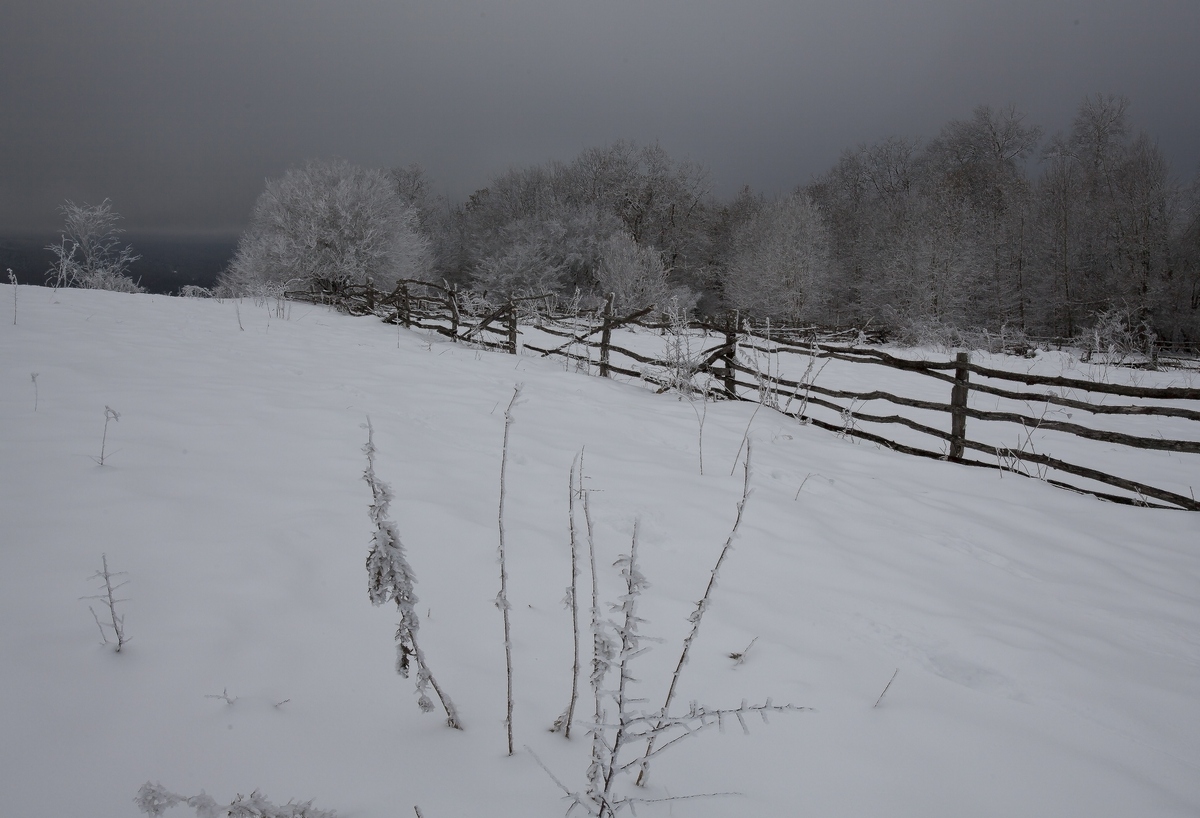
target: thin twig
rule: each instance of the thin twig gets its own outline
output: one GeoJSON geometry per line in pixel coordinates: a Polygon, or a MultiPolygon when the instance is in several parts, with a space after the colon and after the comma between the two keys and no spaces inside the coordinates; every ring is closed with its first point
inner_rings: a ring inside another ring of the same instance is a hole
{"type": "Polygon", "coordinates": [[[604,742],[602,725],[605,721],[603,706],[603,679],[607,669],[606,662],[607,643],[602,632],[593,520],[590,511],[590,493],[581,487],[588,546],[591,581],[591,627],[593,640],[592,665],[589,680],[593,695],[594,707],[590,754],[591,758],[588,769],[589,797],[599,798],[598,782],[602,771],[604,742]]]}
{"type": "MultiPolygon", "coordinates": [[[[748,422],[740,445],[735,457],[730,474],[732,476],[736,470],[736,466],[741,454],[743,447],[748,448],[749,441],[748,437],[752,422],[763,404],[759,403],[756,406],[748,422]]],[[[750,455],[747,454],[747,461],[750,455]]]]}
{"type": "MultiPolygon", "coordinates": [[[[689,617],[692,627],[684,642],[661,712],[667,713],[674,697],[683,666],[687,663],[691,647],[697,635],[704,614],[708,607],[712,593],[716,586],[719,571],[734,542],[743,517],[743,512],[751,491],[749,483],[751,474],[751,445],[747,438],[746,443],[746,458],[744,464],[744,476],[743,493],[737,505],[737,511],[734,524],[713,568],[710,573],[709,581],[702,597],[689,617]]],[[[636,782],[637,786],[644,786],[648,776],[648,759],[652,754],[657,733],[648,739],[646,752],[643,757],[643,763],[636,782]]]]}
{"type": "Polygon", "coordinates": [[[571,566],[571,583],[567,590],[567,600],[572,616],[574,650],[571,693],[567,709],[551,730],[563,729],[564,737],[569,739],[578,695],[578,683],[580,671],[580,635],[578,601],[578,547],[575,522],[575,501],[577,492],[582,492],[582,463],[583,451],[576,455],[573,461],[569,478],[569,523],[571,566]],[[575,480],[577,469],[579,474],[579,489],[576,488],[575,480]]]}
{"type": "Polygon", "coordinates": [[[878,706],[884,697],[898,673],[899,668],[897,668],[893,674],[893,675],[881,693],[875,704],[873,705],[873,709],[878,707],[878,706]]]}
{"type": "Polygon", "coordinates": [[[513,395],[505,411],[505,419],[500,480],[500,491],[498,517],[500,577],[500,590],[495,602],[502,612],[506,666],[506,718],[507,748],[509,757],[514,754],[512,721],[513,707],[513,678],[511,632],[507,586],[506,553],[504,518],[504,508],[506,492],[506,483],[505,479],[510,428],[512,423],[512,408],[521,392],[522,384],[517,384],[514,388],[513,395]]]}
{"type": "Polygon", "coordinates": [[[210,694],[205,696],[205,698],[218,699],[225,701],[227,705],[232,706],[238,699],[238,697],[228,695],[227,688],[223,688],[222,694],[210,694]]]}
{"type": "Polygon", "coordinates": [[[100,456],[97,462],[101,466],[105,465],[105,455],[107,431],[109,420],[119,421],[121,415],[106,404],[105,409],[105,422],[102,440],[102,447],[100,456]]]}

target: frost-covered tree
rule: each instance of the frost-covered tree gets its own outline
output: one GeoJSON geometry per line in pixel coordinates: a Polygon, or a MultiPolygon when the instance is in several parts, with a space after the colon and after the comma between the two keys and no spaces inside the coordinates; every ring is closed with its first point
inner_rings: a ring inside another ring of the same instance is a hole
{"type": "Polygon", "coordinates": [[[626,232],[618,231],[601,243],[596,277],[601,293],[614,295],[614,307],[618,313],[625,314],[654,304],[664,309],[672,296],[660,253],[652,248],[639,245],[626,232]]]}
{"type": "Polygon", "coordinates": [[[730,306],[763,317],[777,318],[790,321],[821,322],[827,320],[825,305],[828,297],[830,268],[829,233],[821,212],[807,194],[799,193],[765,205],[737,231],[732,240],[734,247],[724,281],[725,298],[730,306]]]}
{"type": "Polygon", "coordinates": [[[116,225],[121,217],[113,210],[109,199],[97,205],[79,204],[69,201],[60,209],[66,221],[58,243],[47,247],[57,258],[49,273],[50,282],[57,287],[62,286],[135,293],[143,291],[128,275],[129,266],[139,258],[128,245],[121,246],[120,234],[124,231],[116,225]]]}
{"type": "Polygon", "coordinates": [[[499,231],[506,239],[488,255],[479,260],[473,279],[475,286],[497,300],[512,297],[535,296],[557,292],[563,285],[570,266],[561,251],[566,238],[565,226],[559,221],[539,221],[528,219],[507,224],[499,231]]]}
{"type": "Polygon", "coordinates": [[[1172,258],[1172,241],[1183,231],[1182,202],[1160,149],[1144,133],[1132,137],[1128,120],[1128,101],[1121,97],[1097,96],[1084,99],[1068,133],[1053,138],[1044,157],[1045,169],[1038,184],[1040,258],[1038,267],[1039,283],[1049,297],[1044,322],[1055,333],[1073,335],[1086,328],[1095,316],[1122,309],[1135,324],[1153,324],[1162,335],[1175,336],[1189,323],[1180,308],[1190,299],[1178,286],[1179,270],[1172,258]]]}
{"type": "Polygon", "coordinates": [[[695,163],[674,162],[658,144],[641,148],[622,140],[608,147],[587,149],[570,163],[554,162],[508,171],[492,179],[488,186],[472,193],[461,212],[463,266],[475,286],[497,294],[553,289],[565,294],[578,289],[593,296],[603,288],[596,279],[601,244],[618,231],[628,235],[640,247],[658,254],[676,284],[690,284],[710,265],[708,182],[704,169],[695,163]]]}
{"type": "MultiPolygon", "coordinates": [[[[1024,162],[1037,146],[1042,130],[1025,123],[1025,117],[1013,105],[997,110],[985,105],[977,107],[969,120],[952,120],[926,149],[926,186],[956,208],[971,270],[961,283],[965,291],[966,309],[972,321],[995,327],[1009,321],[1025,327],[1030,297],[1027,271],[1032,246],[1028,224],[1032,206],[1031,188],[1022,169],[1024,162]]],[[[941,225],[955,225],[955,219],[938,219],[941,225]]]]}
{"type": "Polygon", "coordinates": [[[253,211],[250,226],[240,241],[233,261],[221,284],[235,294],[294,281],[300,286],[315,286],[336,294],[350,284],[371,284],[380,289],[390,289],[402,278],[424,278],[428,265],[429,241],[420,231],[418,212],[401,198],[396,182],[381,170],[361,168],[340,160],[329,162],[310,162],[268,182],[253,211]]]}

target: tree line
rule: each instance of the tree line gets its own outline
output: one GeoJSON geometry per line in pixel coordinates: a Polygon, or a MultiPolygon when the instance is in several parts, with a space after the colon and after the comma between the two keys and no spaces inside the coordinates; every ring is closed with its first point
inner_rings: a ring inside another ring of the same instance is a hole
{"type": "Polygon", "coordinates": [[[1097,95],[1083,100],[1068,131],[1047,138],[1015,108],[978,107],[968,119],[950,121],[930,140],[895,137],[845,150],[831,169],[785,196],[768,198],[747,188],[727,202],[713,197],[706,167],[674,159],[660,146],[621,141],[585,150],[573,159],[508,170],[458,204],[435,194],[421,168],[363,169],[344,162],[312,162],[268,183],[220,287],[229,294],[292,281],[335,291],[352,282],[387,289],[402,277],[451,282],[494,301],[549,292],[587,305],[613,292],[619,311],[674,304],[708,316],[727,311],[789,325],[868,326],[903,339],[971,328],[1073,338],[1104,322],[1140,336],[1183,341],[1200,340],[1200,184],[1180,185],[1153,139],[1131,129],[1125,98],[1097,95]]]}

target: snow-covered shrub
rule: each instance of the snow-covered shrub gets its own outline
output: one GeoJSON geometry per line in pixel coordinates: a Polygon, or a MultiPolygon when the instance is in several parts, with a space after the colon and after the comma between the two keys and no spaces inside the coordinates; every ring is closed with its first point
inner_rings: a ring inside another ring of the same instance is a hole
{"type": "Polygon", "coordinates": [[[654,375],[662,382],[664,387],[678,393],[682,397],[690,399],[702,391],[695,383],[694,379],[700,368],[702,360],[692,349],[692,336],[689,324],[689,311],[687,307],[680,304],[679,298],[673,295],[660,311],[665,319],[663,360],[666,366],[654,375]]]}
{"type": "Polygon", "coordinates": [[[901,320],[896,323],[893,339],[902,346],[915,347],[926,347],[937,350],[948,350],[962,345],[962,335],[959,329],[953,325],[931,316],[919,316],[901,320]]]}
{"type": "Polygon", "coordinates": [[[1157,339],[1148,321],[1141,317],[1133,310],[1114,308],[1098,313],[1095,317],[1095,325],[1080,336],[1079,343],[1085,350],[1084,360],[1090,360],[1098,356],[1108,365],[1118,365],[1132,355],[1144,352],[1150,354],[1157,339]]]}
{"type": "Polygon", "coordinates": [[[146,782],[140,789],[134,801],[140,812],[156,818],[178,804],[185,804],[194,809],[198,818],[338,818],[335,811],[315,808],[312,801],[297,803],[290,801],[282,805],[276,805],[256,790],[248,796],[238,794],[230,804],[223,805],[202,791],[198,796],[186,797],[169,791],[159,783],[146,782]]]}

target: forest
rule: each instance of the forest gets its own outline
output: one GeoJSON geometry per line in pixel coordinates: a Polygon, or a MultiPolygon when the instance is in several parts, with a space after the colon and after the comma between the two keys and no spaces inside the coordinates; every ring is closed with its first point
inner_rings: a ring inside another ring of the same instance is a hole
{"type": "Polygon", "coordinates": [[[1102,324],[1148,340],[1179,342],[1200,339],[1200,196],[1197,184],[1180,185],[1151,135],[1132,132],[1126,99],[1099,95],[1083,100],[1068,132],[1046,137],[1015,108],[977,107],[970,119],[950,121],[933,139],[890,138],[846,150],[830,170],[786,196],[770,200],[746,188],[731,201],[715,201],[704,166],[672,159],[660,145],[637,146],[625,141],[584,151],[572,160],[509,170],[457,207],[431,195],[418,167],[393,171],[391,177],[430,240],[428,275],[493,293],[614,293],[626,310],[675,296],[702,315],[730,310],[791,325],[874,328],[902,340],[928,340],[966,329],[1021,332],[1033,337],[1074,338],[1102,324]]]}
{"type": "Polygon", "coordinates": [[[216,291],[232,296],[268,286],[321,284],[326,291],[355,283],[390,289],[403,278],[456,284],[482,303],[549,293],[578,306],[594,306],[613,293],[616,310],[683,308],[698,317],[730,313],[778,326],[864,329],[902,343],[960,343],[980,331],[1033,339],[1119,338],[1129,346],[1194,345],[1200,338],[1200,177],[1183,182],[1150,135],[1133,130],[1126,98],[1096,95],[1082,100],[1068,131],[1048,136],[1015,107],[979,106],[969,118],[949,121],[932,139],[893,137],[847,149],[826,172],[772,199],[747,187],[725,202],[713,195],[709,170],[700,163],[673,158],[661,145],[622,141],[585,150],[572,159],[509,169],[458,203],[436,194],[421,167],[360,168],[343,161],[314,161],[269,181],[216,291]]]}

